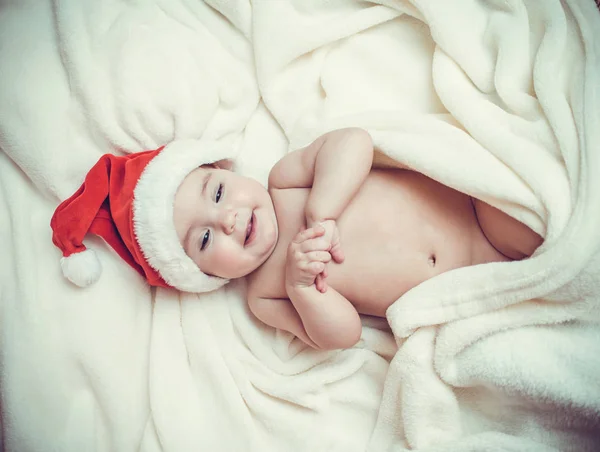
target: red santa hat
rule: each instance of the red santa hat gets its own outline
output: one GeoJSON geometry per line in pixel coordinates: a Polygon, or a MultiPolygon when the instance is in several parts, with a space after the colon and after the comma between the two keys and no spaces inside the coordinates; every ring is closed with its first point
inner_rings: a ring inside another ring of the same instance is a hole
{"type": "Polygon", "coordinates": [[[51,220],[53,242],[62,252],[61,266],[64,276],[78,286],[84,287],[95,283],[101,275],[101,265],[94,251],[85,247],[83,240],[86,234],[91,233],[100,236],[117,252],[120,257],[143,276],[153,286],[171,287],[188,292],[207,292],[223,286],[229,280],[204,274],[187,255],[180,243],[174,227],[173,218],[174,197],[183,179],[197,167],[230,157],[223,145],[207,141],[181,140],[153,151],[146,151],[124,156],[104,154],[88,173],[82,185],[73,195],[58,206],[51,220]]]}

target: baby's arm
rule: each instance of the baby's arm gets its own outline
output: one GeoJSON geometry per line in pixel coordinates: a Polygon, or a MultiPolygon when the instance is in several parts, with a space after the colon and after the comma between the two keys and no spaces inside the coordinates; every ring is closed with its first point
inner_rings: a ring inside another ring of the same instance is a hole
{"type": "Polygon", "coordinates": [[[251,311],[262,322],[272,327],[290,332],[308,345],[316,349],[320,348],[310,339],[305,330],[301,318],[289,299],[278,299],[255,296],[249,294],[248,303],[251,311]]]}
{"type": "Polygon", "coordinates": [[[330,288],[326,294],[322,294],[313,286],[291,293],[294,299],[278,299],[249,296],[249,307],[253,314],[262,322],[275,328],[290,332],[312,348],[319,349],[339,349],[352,347],[360,338],[362,327],[359,316],[347,300],[341,295],[330,288]],[[298,307],[302,310],[304,318],[298,313],[298,307]],[[308,329],[304,328],[306,323],[308,329]]]}
{"type": "Polygon", "coordinates": [[[262,297],[259,292],[262,285],[255,281],[249,286],[248,300],[250,309],[257,318],[270,326],[288,331],[310,346],[316,349],[334,349],[351,347],[359,340],[362,330],[362,325],[358,313],[349,301],[339,293],[330,288],[325,294],[318,291],[314,284],[315,277],[332,257],[324,249],[328,242],[321,240],[325,229],[318,226],[300,232],[290,245],[287,252],[285,281],[286,291],[289,298],[272,298],[262,297]]]}
{"type": "Polygon", "coordinates": [[[307,335],[314,344],[313,347],[323,349],[338,349],[349,348],[355,345],[361,337],[362,325],[357,311],[348,300],[331,287],[324,293],[320,292],[313,283],[313,286],[299,287],[289,287],[287,291],[293,305],[300,317],[307,335]]]}
{"type": "Polygon", "coordinates": [[[352,346],[359,340],[362,330],[362,326],[359,315],[353,305],[343,296],[331,288],[324,294],[316,288],[315,279],[323,270],[326,264],[331,258],[330,254],[325,250],[329,244],[322,237],[325,231],[321,225],[300,232],[290,244],[287,251],[285,285],[287,294],[299,316],[306,334],[318,348],[327,349],[347,348],[352,346]]]}
{"type": "Polygon", "coordinates": [[[325,220],[337,220],[360,188],[371,168],[373,159],[373,146],[369,133],[359,128],[348,128],[333,131],[323,135],[306,147],[292,152],[279,161],[272,170],[269,177],[269,187],[273,189],[300,188],[312,188],[305,209],[308,228],[325,220]]]}

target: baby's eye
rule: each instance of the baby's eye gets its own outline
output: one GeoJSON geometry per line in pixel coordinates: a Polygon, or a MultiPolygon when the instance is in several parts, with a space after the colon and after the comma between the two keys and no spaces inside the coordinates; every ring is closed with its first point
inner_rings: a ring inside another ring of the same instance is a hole
{"type": "Polygon", "coordinates": [[[222,194],[223,185],[221,184],[219,184],[219,186],[215,196],[215,201],[218,203],[220,201],[222,194]]]}
{"type": "Polygon", "coordinates": [[[200,248],[201,251],[205,249],[208,243],[210,236],[210,232],[208,231],[206,231],[202,239],[202,240],[200,248]]]}

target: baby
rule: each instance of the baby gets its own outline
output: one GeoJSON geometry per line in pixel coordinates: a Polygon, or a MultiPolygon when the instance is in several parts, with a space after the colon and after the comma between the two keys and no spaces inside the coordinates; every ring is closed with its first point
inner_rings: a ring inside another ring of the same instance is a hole
{"type": "Polygon", "coordinates": [[[369,134],[362,129],[350,128],[330,132],[318,138],[308,146],[287,155],[275,165],[270,174],[268,191],[256,181],[231,172],[224,162],[198,168],[185,177],[175,195],[173,218],[177,235],[186,253],[204,273],[229,279],[248,276],[248,305],[256,317],[268,325],[291,332],[307,344],[318,349],[351,348],[361,336],[360,314],[385,316],[386,309],[404,293],[429,278],[454,268],[490,262],[514,260],[530,256],[543,239],[524,225],[491,206],[442,185],[418,173],[406,170],[380,170],[372,168],[374,150],[369,134]]]}
{"type": "Polygon", "coordinates": [[[271,169],[268,191],[258,182],[231,171],[231,160],[219,160],[227,152],[215,143],[193,140],[175,142],[160,149],[122,156],[104,154],[88,173],[82,186],[56,209],[51,221],[54,243],[62,252],[61,264],[64,275],[78,286],[88,286],[98,279],[102,269],[94,252],[82,243],[87,232],[99,235],[152,286],[170,287],[189,292],[205,292],[219,288],[230,279],[248,276],[248,303],[255,316],[268,325],[291,332],[307,344],[320,350],[352,347],[361,337],[360,313],[384,317],[387,308],[405,292],[440,273],[464,266],[529,257],[543,240],[529,228],[494,208],[410,170],[373,168],[374,149],[369,133],[359,128],[349,128],[328,132],[306,147],[286,155],[271,169]]]}

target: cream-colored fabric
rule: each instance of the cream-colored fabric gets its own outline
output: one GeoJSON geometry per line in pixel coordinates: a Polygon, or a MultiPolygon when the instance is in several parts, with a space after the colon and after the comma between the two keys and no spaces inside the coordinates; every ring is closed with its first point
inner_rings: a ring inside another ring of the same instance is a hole
{"type": "Polygon", "coordinates": [[[598,357],[600,202],[599,122],[600,15],[589,0],[462,0],[364,1],[352,0],[237,0],[59,1],[22,0],[0,6],[0,198],[7,214],[0,217],[3,251],[0,261],[0,308],[3,443],[5,450],[195,451],[200,450],[372,451],[593,450],[600,440],[600,361],[598,357]],[[152,149],[171,140],[202,137],[235,144],[239,170],[264,182],[275,160],[327,130],[346,125],[366,127],[384,156],[377,163],[412,168],[503,209],[547,238],[532,260],[462,269],[436,277],[406,294],[387,311],[393,334],[380,319],[365,318],[362,341],[352,350],[315,353],[289,335],[259,324],[245,306],[243,280],[201,296],[151,289],[97,237],[88,239],[105,267],[100,281],[89,289],[76,288],[61,277],[58,252],[51,243],[49,220],[59,200],[70,195],[102,153],[152,149]]]}

